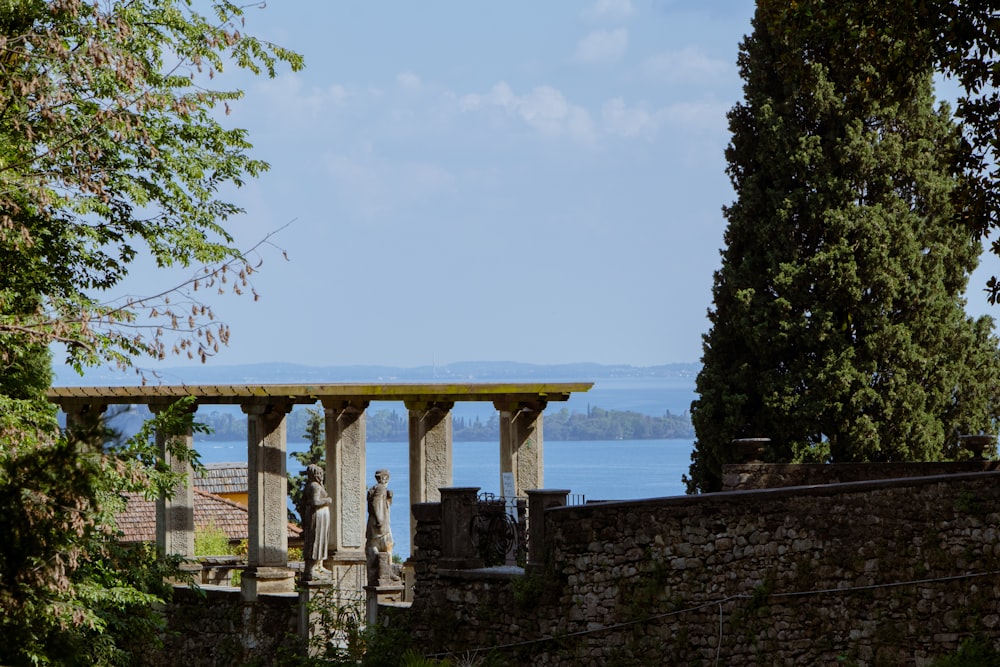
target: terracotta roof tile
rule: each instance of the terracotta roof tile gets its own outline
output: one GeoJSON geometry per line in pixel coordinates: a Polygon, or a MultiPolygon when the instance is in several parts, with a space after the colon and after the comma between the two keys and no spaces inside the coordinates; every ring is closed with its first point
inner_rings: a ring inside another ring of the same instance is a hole
{"type": "MultiPolygon", "coordinates": [[[[196,529],[208,527],[213,524],[225,532],[230,540],[248,539],[248,510],[242,505],[195,488],[194,493],[194,520],[196,529]]],[[[156,540],[156,500],[146,500],[141,494],[127,494],[127,509],[116,517],[119,528],[123,532],[122,541],[129,542],[147,541],[152,542],[156,540]]],[[[301,537],[301,528],[292,524],[288,524],[288,538],[293,539],[301,537]]]]}
{"type": "Polygon", "coordinates": [[[204,475],[195,475],[194,482],[196,489],[216,494],[229,493],[248,493],[248,482],[247,463],[235,463],[217,463],[205,465],[204,475]]]}

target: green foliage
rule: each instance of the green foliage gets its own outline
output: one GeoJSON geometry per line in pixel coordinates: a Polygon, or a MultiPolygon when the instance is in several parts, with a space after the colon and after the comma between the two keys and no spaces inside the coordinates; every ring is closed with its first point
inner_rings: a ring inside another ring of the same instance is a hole
{"type": "Polygon", "coordinates": [[[558,600],[559,596],[564,591],[564,583],[558,575],[549,568],[542,570],[529,570],[523,576],[512,578],[511,583],[515,604],[521,609],[531,609],[542,603],[553,603],[558,600]]]}
{"type": "Polygon", "coordinates": [[[26,346],[65,343],[71,362],[78,365],[110,360],[128,366],[137,353],[161,357],[172,351],[205,358],[227,339],[228,331],[191,293],[202,287],[233,287],[235,292],[252,291],[249,260],[235,248],[222,223],[241,210],[217,194],[266,170],[267,164],[251,157],[245,131],[222,126],[217,111],[242,96],[239,90],[215,90],[207,84],[227,63],[273,75],[279,61],[301,68],[300,56],[242,33],[243,8],[225,0],[205,4],[211,15],[199,14],[184,0],[116,0],[104,3],[64,0],[60,2],[0,1],[0,33],[6,46],[0,58],[0,258],[0,337],[6,363],[16,363],[26,346]],[[139,254],[147,252],[160,267],[214,264],[184,285],[152,297],[105,303],[101,293],[122,283],[139,254]],[[173,343],[165,338],[166,331],[179,334],[173,343]]]}
{"type": "MultiPolygon", "coordinates": [[[[106,447],[102,430],[83,426],[63,434],[57,428],[54,407],[43,398],[19,400],[0,395],[0,530],[5,537],[0,543],[0,606],[6,611],[0,618],[0,664],[33,664],[102,665],[127,663],[132,652],[147,649],[160,625],[150,603],[168,599],[170,588],[164,585],[165,577],[181,578],[177,560],[160,556],[151,547],[120,545],[113,515],[124,507],[124,492],[168,493],[178,478],[163,462],[158,445],[145,433],[106,447]]],[[[157,415],[149,427],[167,435],[175,434],[192,421],[189,398],[157,415]]],[[[184,447],[181,439],[167,438],[166,451],[179,460],[192,460],[195,454],[184,447]]]]}
{"type": "Polygon", "coordinates": [[[358,597],[355,592],[335,589],[326,589],[315,596],[310,602],[310,613],[320,631],[310,639],[310,653],[318,658],[321,664],[358,664],[365,654],[367,646],[367,634],[364,624],[366,613],[366,604],[363,597],[358,597]]]}
{"type": "Polygon", "coordinates": [[[967,147],[946,106],[935,110],[927,48],[904,40],[928,38],[913,25],[906,29],[895,5],[859,1],[834,5],[813,0],[795,3],[759,1],[752,35],[743,42],[739,61],[746,98],[729,113],[732,140],[726,154],[737,200],[724,211],[728,220],[722,266],[715,276],[714,300],[692,414],[697,440],[687,483],[689,492],[718,490],[723,462],[737,460],[730,441],[747,436],[772,438],[765,461],[818,460],[847,461],[936,460],[955,453],[957,432],[993,431],[997,423],[1000,362],[991,318],[973,321],[965,315],[962,295],[981,248],[966,224],[978,205],[969,197],[962,165],[967,147]]]}
{"type": "Polygon", "coordinates": [[[236,550],[230,543],[228,537],[224,531],[213,523],[211,523],[207,526],[203,527],[196,527],[194,541],[195,539],[195,556],[235,555],[236,550]]]}
{"type": "Polygon", "coordinates": [[[366,629],[366,651],[362,664],[366,667],[399,667],[403,655],[414,649],[414,637],[410,634],[407,622],[408,616],[399,616],[393,617],[393,622],[387,625],[379,624],[366,629]]]}
{"type": "Polygon", "coordinates": [[[937,658],[931,663],[931,667],[1000,667],[1000,652],[990,643],[978,638],[971,638],[964,641],[955,654],[937,658]]]}
{"type": "Polygon", "coordinates": [[[404,653],[400,662],[400,667],[452,667],[453,663],[447,659],[437,659],[424,657],[419,652],[414,649],[410,649],[404,653]]]}
{"type": "Polygon", "coordinates": [[[219,112],[241,92],[211,89],[208,81],[227,64],[272,74],[280,61],[300,68],[300,56],[242,33],[243,8],[226,0],[201,3],[211,15],[200,15],[187,0],[113,0],[93,4],[80,0],[0,0],[0,240],[0,514],[0,665],[119,665],[155,647],[158,622],[151,605],[170,595],[164,577],[181,578],[177,561],[145,548],[120,546],[113,515],[124,506],[124,494],[169,495],[180,475],[174,468],[197,459],[178,434],[205,429],[192,421],[192,399],[185,399],[159,413],[133,438],[116,439],[99,424],[99,407],[81,412],[70,430],[61,433],[45,391],[50,382],[49,345],[61,343],[74,366],[114,362],[125,368],[139,355],[162,357],[172,352],[205,359],[224,343],[229,332],[193,294],[199,288],[230,286],[234,292],[252,292],[250,259],[235,248],[222,223],[241,211],[218,195],[266,169],[266,164],[250,157],[245,131],[222,126],[219,112]],[[107,291],[120,285],[142,253],[162,267],[212,264],[187,282],[149,297],[107,301],[107,291]]]}
{"type": "Polygon", "coordinates": [[[631,411],[607,410],[597,407],[589,407],[586,413],[572,412],[565,408],[545,414],[545,438],[551,440],[614,440],[675,439],[690,438],[693,434],[689,417],[685,415],[674,415],[668,412],[659,418],[631,411]]]}
{"type": "Polygon", "coordinates": [[[956,512],[974,516],[982,517],[988,514],[986,505],[982,499],[977,495],[967,490],[962,490],[957,496],[954,503],[954,508],[956,512]]]}
{"type": "MultiPolygon", "coordinates": [[[[365,601],[352,593],[331,589],[318,594],[310,603],[310,611],[317,627],[324,631],[315,634],[310,641],[308,656],[300,655],[282,656],[278,663],[287,667],[355,666],[360,665],[367,667],[399,667],[403,665],[449,665],[451,661],[423,657],[413,646],[413,638],[409,632],[406,615],[394,616],[392,624],[379,624],[362,628],[362,622],[365,616],[365,601]]],[[[492,663],[477,659],[457,664],[481,665],[485,667],[492,663]]]]}
{"type": "Polygon", "coordinates": [[[325,437],[325,416],[323,410],[312,408],[307,409],[308,419],[303,436],[309,444],[308,450],[304,452],[294,452],[290,455],[302,465],[302,469],[297,474],[287,473],[289,494],[297,513],[288,510],[289,521],[298,524],[301,513],[300,507],[307,480],[306,468],[310,465],[315,464],[325,469],[326,442],[325,437]]]}

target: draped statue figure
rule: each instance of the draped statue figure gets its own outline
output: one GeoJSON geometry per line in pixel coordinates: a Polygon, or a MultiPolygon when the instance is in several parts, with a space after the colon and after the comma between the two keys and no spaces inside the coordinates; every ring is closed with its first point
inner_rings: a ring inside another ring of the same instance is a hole
{"type": "Polygon", "coordinates": [[[392,491],[386,487],[390,476],[388,470],[382,469],[375,472],[376,484],[367,490],[368,515],[365,550],[366,554],[369,586],[377,586],[400,581],[392,566],[393,539],[390,524],[390,510],[392,502],[392,491]]]}
{"type": "Polygon", "coordinates": [[[331,573],[322,566],[328,554],[330,523],[330,507],[332,500],[326,491],[324,484],[324,471],[320,466],[313,464],[307,467],[307,483],[304,491],[301,510],[304,533],[304,541],[303,554],[305,565],[303,577],[304,581],[327,578],[331,573]]]}

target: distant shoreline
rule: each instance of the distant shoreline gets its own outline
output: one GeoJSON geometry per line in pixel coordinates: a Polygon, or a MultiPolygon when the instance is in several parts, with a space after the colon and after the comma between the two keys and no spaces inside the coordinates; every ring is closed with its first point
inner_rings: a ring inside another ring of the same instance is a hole
{"type": "MultiPolygon", "coordinates": [[[[635,366],[624,364],[602,364],[587,362],[563,364],[531,364],[515,362],[472,361],[433,366],[402,367],[370,365],[336,366],[318,366],[276,362],[229,365],[206,364],[199,366],[162,368],[146,371],[146,383],[180,384],[222,383],[226,384],[259,383],[419,382],[560,381],[592,381],[604,379],[641,378],[673,378],[693,381],[702,365],[696,362],[671,363],[649,366],[635,366]]],[[[55,386],[88,386],[95,385],[128,386],[143,384],[143,377],[132,370],[125,372],[101,367],[87,369],[82,377],[69,366],[53,365],[55,386]]]]}

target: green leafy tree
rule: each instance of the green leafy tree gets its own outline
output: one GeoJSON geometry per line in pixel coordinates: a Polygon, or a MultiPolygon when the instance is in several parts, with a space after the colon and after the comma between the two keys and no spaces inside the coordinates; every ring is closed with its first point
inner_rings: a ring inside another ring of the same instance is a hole
{"type": "Polygon", "coordinates": [[[754,20],[754,33],[743,42],[739,61],[746,98],[729,113],[732,140],[726,154],[737,200],[724,211],[728,220],[722,266],[715,276],[714,301],[692,415],[697,438],[687,489],[693,492],[719,489],[722,463],[735,458],[729,442],[740,437],[771,437],[767,461],[830,460],[836,461],[933,460],[954,452],[956,433],[991,429],[996,422],[997,346],[990,318],[973,321],[966,316],[962,296],[981,249],[968,222],[971,214],[962,165],[968,149],[946,106],[935,110],[929,66],[913,68],[914,56],[881,22],[896,11],[875,3],[780,2],[760,0],[754,20]]]}
{"type": "Polygon", "coordinates": [[[305,486],[308,480],[306,472],[307,466],[315,464],[325,468],[326,443],[325,438],[325,415],[323,410],[314,408],[307,408],[307,420],[303,437],[310,445],[305,452],[292,452],[291,456],[301,464],[302,468],[297,474],[287,473],[289,494],[296,512],[288,511],[290,521],[298,524],[301,516],[300,508],[305,486]]]}
{"type": "MultiPolygon", "coordinates": [[[[955,117],[960,121],[966,146],[958,163],[966,179],[959,186],[966,201],[962,223],[969,226],[980,241],[994,235],[991,245],[992,253],[1000,255],[1000,238],[994,237],[1000,226],[1000,134],[995,130],[1000,124],[1000,32],[996,28],[996,17],[1000,12],[1000,0],[896,0],[892,3],[875,0],[849,0],[835,3],[787,2],[782,18],[787,34],[814,41],[817,35],[830,41],[841,39],[841,48],[834,55],[847,63],[859,58],[880,64],[878,81],[899,84],[913,72],[939,71],[958,83],[962,90],[955,109],[955,117]],[[863,30],[869,30],[863,50],[851,54],[849,44],[857,44],[863,30]]],[[[903,102],[909,94],[906,86],[891,85],[880,91],[886,102],[903,102]]],[[[1000,282],[995,275],[985,287],[993,304],[1000,300],[1000,282]]]]}
{"type": "MultiPolygon", "coordinates": [[[[162,576],[175,564],[150,549],[126,549],[117,543],[113,517],[126,491],[169,492],[175,481],[151,439],[152,429],[178,433],[194,426],[184,403],[159,415],[134,439],[115,445],[98,426],[63,434],[44,392],[50,382],[49,348],[62,343],[75,366],[111,362],[127,368],[141,354],[158,358],[174,352],[205,359],[226,342],[228,331],[195,292],[203,288],[253,293],[249,255],[239,251],[223,225],[240,210],[218,193],[262,172],[268,165],[251,157],[245,131],[225,127],[219,119],[241,92],[212,89],[211,79],[229,65],[272,75],[281,61],[300,68],[300,56],[242,33],[243,8],[225,0],[208,0],[204,16],[185,0],[114,0],[91,4],[80,0],[0,0],[0,267],[0,535],[0,664],[129,665],[137,651],[151,650],[157,621],[150,604],[168,594],[162,576]],[[142,254],[160,266],[199,267],[191,280],[147,298],[108,299],[142,254]]],[[[182,459],[192,454],[172,438],[171,455],[182,459]]]]}
{"type": "MultiPolygon", "coordinates": [[[[169,493],[179,478],[164,463],[154,439],[155,432],[176,435],[199,426],[191,422],[190,399],[183,399],[149,421],[140,432],[125,442],[115,443],[98,423],[82,426],[65,436],[56,429],[55,420],[40,421],[41,409],[37,402],[0,396],[0,530],[5,537],[0,545],[0,615],[0,663],[7,665],[36,664],[85,665],[128,664],[154,644],[159,621],[151,605],[168,597],[170,589],[164,583],[165,575],[179,576],[177,559],[162,557],[151,547],[119,544],[113,516],[124,508],[124,492],[143,493],[149,498],[169,493]],[[25,420],[37,419],[35,430],[25,429],[25,420]]],[[[168,438],[169,453],[181,460],[194,460],[194,454],[177,439],[168,438]]]]}
{"type": "Polygon", "coordinates": [[[95,4],[74,0],[0,0],[0,262],[5,268],[0,280],[0,349],[14,358],[27,344],[66,343],[71,361],[78,365],[111,360],[128,365],[137,353],[161,357],[173,351],[205,359],[227,340],[228,331],[192,293],[197,289],[228,287],[252,293],[251,266],[222,224],[241,209],[218,196],[220,189],[261,173],[268,165],[249,156],[245,130],[225,128],[217,118],[242,92],[206,88],[207,81],[229,63],[273,75],[276,62],[287,59],[296,69],[302,63],[297,55],[239,33],[244,10],[231,2],[211,2],[212,17],[199,15],[184,0],[119,1],[95,4]],[[179,288],[148,297],[106,302],[107,291],[120,284],[143,251],[160,267],[211,265],[179,288]]]}

